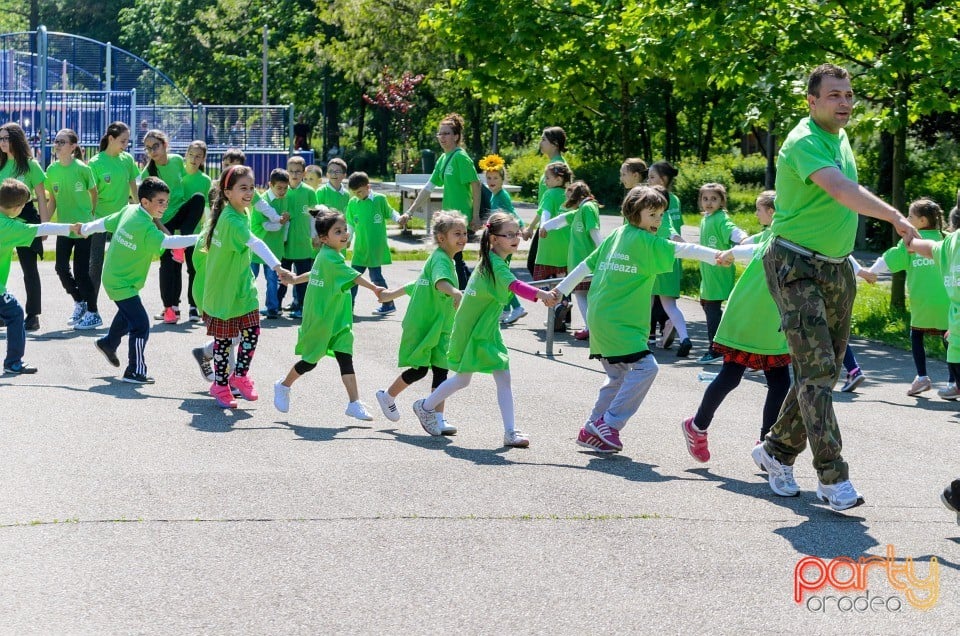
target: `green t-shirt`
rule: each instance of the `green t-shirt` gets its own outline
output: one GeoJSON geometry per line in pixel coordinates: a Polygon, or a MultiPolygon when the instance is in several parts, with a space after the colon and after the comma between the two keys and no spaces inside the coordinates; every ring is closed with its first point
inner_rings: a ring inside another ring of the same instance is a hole
{"type": "MultiPolygon", "coordinates": [[[[700,288],[701,300],[718,301],[726,300],[733,288],[736,277],[735,267],[723,267],[700,262],[701,283],[700,288]]],[[[702,216],[700,224],[700,244],[718,250],[726,250],[732,246],[731,236],[737,227],[730,219],[725,210],[719,210],[708,216],[702,216]]]]}
{"type": "Polygon", "coordinates": [[[202,228],[199,239],[194,250],[192,250],[192,260],[195,272],[193,284],[191,289],[196,306],[199,312],[203,313],[203,298],[206,276],[206,269],[207,253],[205,245],[206,234],[209,226],[209,217],[205,216],[200,225],[202,228]]]}
{"type": "Polygon", "coordinates": [[[599,208],[595,200],[590,200],[582,203],[572,214],[572,218],[569,223],[570,231],[567,264],[567,269],[571,270],[588,257],[597,247],[591,234],[592,230],[599,230],[599,208]]]}
{"type": "Polygon", "coordinates": [[[676,259],[674,246],[670,242],[630,224],[615,229],[585,261],[594,275],[588,294],[589,309],[587,320],[590,333],[590,354],[605,357],[619,357],[647,351],[650,326],[651,291],[656,275],[671,270],[676,259]]]}
{"type": "MultiPolygon", "coordinates": [[[[669,193],[669,205],[664,215],[664,220],[670,219],[670,229],[677,235],[681,235],[682,231],[683,221],[679,198],[674,193],[669,193]]],[[[662,223],[661,230],[666,223],[662,223]]]]}
{"type": "Polygon", "coordinates": [[[286,209],[290,216],[290,219],[285,230],[286,236],[284,251],[285,258],[292,260],[299,260],[310,259],[314,257],[310,226],[314,221],[309,212],[310,208],[316,205],[316,191],[303,182],[296,188],[290,187],[285,195],[286,209]]]}
{"type": "MultiPolygon", "coordinates": [[[[548,189],[545,181],[545,177],[542,173],[538,185],[538,194],[537,201],[539,207],[542,203],[543,197],[548,189]]],[[[548,160],[547,165],[551,163],[559,162],[567,164],[566,160],[560,155],[548,160]]]]}
{"type": "Polygon", "coordinates": [[[128,205],[131,193],[130,182],[137,179],[139,172],[134,159],[128,152],[122,152],[116,157],[111,156],[105,152],[99,152],[88,164],[94,175],[98,192],[98,200],[95,212],[96,218],[102,218],[121,210],[128,205]]]}
{"type": "Polygon", "coordinates": [[[942,241],[934,245],[932,251],[933,258],[942,276],[945,289],[950,302],[948,318],[948,325],[950,333],[948,342],[947,361],[951,363],[960,363],[960,230],[949,235],[942,241]]]}
{"type": "MultiPolygon", "coordinates": [[[[168,206],[161,219],[162,224],[168,222],[179,210],[186,201],[183,188],[183,180],[186,175],[184,161],[180,155],[174,154],[167,154],[168,161],[164,166],[156,165],[157,175],[170,189],[170,197],[168,206]]],[[[148,167],[144,167],[141,173],[141,180],[151,176],[148,167]]]]}
{"type": "Polygon", "coordinates": [[[349,202],[351,198],[351,195],[342,182],[339,190],[334,189],[328,181],[322,185],[316,192],[317,204],[326,206],[332,209],[345,213],[349,202]]]}
{"type": "MultiPolygon", "coordinates": [[[[93,202],[89,191],[97,186],[92,170],[84,163],[75,159],[69,165],[65,166],[58,161],[50,165],[46,174],[45,187],[52,194],[56,201],[56,213],[59,222],[68,224],[89,222],[93,220],[93,202]]],[[[72,232],[70,237],[77,238],[72,232]]]]}
{"type": "Polygon", "coordinates": [[[316,363],[326,355],[333,356],[335,352],[353,354],[353,321],[352,300],[350,292],[360,274],[346,263],[342,254],[324,244],[319,250],[312,267],[308,284],[304,297],[303,318],[299,331],[295,352],[306,362],[316,363]]]}
{"type": "Polygon", "coordinates": [[[224,208],[214,228],[206,260],[206,277],[217,283],[204,286],[202,305],[204,312],[209,315],[224,320],[240,317],[258,309],[259,305],[257,291],[250,266],[252,250],[246,245],[252,235],[247,215],[236,210],[228,204],[224,208]]]}
{"type": "Polygon", "coordinates": [[[473,216],[473,196],[470,184],[479,181],[477,173],[472,160],[462,148],[458,147],[443,155],[437,163],[430,179],[434,185],[443,187],[442,210],[457,210],[463,214],[469,226],[473,216]]]}
{"type": "MultiPolygon", "coordinates": [[[[250,211],[250,222],[253,235],[264,241],[277,258],[284,258],[284,235],[287,224],[281,225],[279,230],[267,230],[263,225],[271,221],[253,206],[250,211]]],[[[263,195],[262,200],[267,202],[281,216],[286,210],[286,198],[275,198],[271,190],[263,195]]],[[[254,253],[252,259],[253,263],[263,264],[262,259],[254,253]]]]}
{"type": "Polygon", "coordinates": [[[13,250],[17,247],[30,245],[36,237],[39,226],[35,224],[29,224],[18,221],[0,213],[0,296],[7,293],[6,286],[11,266],[13,250]]]}
{"type": "Polygon", "coordinates": [[[143,287],[153,258],[162,251],[163,233],[156,225],[153,218],[140,205],[129,205],[123,209],[105,218],[106,231],[113,234],[105,254],[102,278],[103,288],[111,300],[120,301],[136,296],[143,287]]]}
{"type": "MultiPolygon", "coordinates": [[[[950,302],[944,284],[944,280],[939,269],[934,261],[918,254],[910,254],[902,240],[893,247],[884,252],[882,256],[891,272],[906,271],[906,284],[910,301],[911,327],[943,330],[947,330],[950,302]]],[[[940,231],[933,229],[920,230],[921,238],[939,242],[944,239],[940,231]]]]}
{"type": "Polygon", "coordinates": [[[491,211],[500,210],[506,212],[514,217],[520,228],[524,227],[524,222],[516,212],[509,193],[503,189],[491,195],[491,211]]]}
{"type": "Polygon", "coordinates": [[[445,280],[457,289],[457,276],[453,259],[438,247],[426,262],[417,280],[407,288],[410,299],[402,324],[402,333],[399,350],[399,367],[414,367],[435,366],[441,368],[448,368],[447,354],[455,311],[452,298],[436,289],[437,282],[445,280]]]}
{"type": "Polygon", "coordinates": [[[771,356],[788,354],[789,350],[782,330],[780,313],[769,291],[762,259],[766,248],[766,244],[771,238],[770,229],[764,231],[758,239],[753,257],[734,287],[714,339],[717,343],[745,352],[771,356]]]}
{"type": "MultiPolygon", "coordinates": [[[[669,272],[657,275],[651,294],[674,298],[678,298],[680,294],[682,277],[682,267],[680,259],[676,259],[673,269],[669,272]]],[[[667,240],[676,235],[680,235],[683,223],[679,200],[674,194],[669,193],[669,206],[665,212],[663,218],[656,235],[667,240]]]]}
{"type": "Polygon", "coordinates": [[[475,268],[463,293],[463,299],[455,315],[448,353],[449,369],[459,373],[477,372],[488,373],[509,368],[509,357],[500,332],[499,318],[511,295],[509,287],[516,279],[503,259],[491,250],[490,257],[494,277],[484,274],[479,265],[475,268]]]}
{"type": "MultiPolygon", "coordinates": [[[[571,227],[568,225],[564,227],[549,231],[546,238],[539,238],[535,264],[563,268],[567,266],[571,227]]],[[[566,199],[564,187],[549,188],[542,198],[538,212],[542,219],[544,211],[549,212],[550,219],[563,212],[563,205],[566,199]]]]}
{"type": "Polygon", "coordinates": [[[8,157],[6,163],[0,171],[0,182],[7,178],[13,178],[18,180],[25,184],[28,188],[32,199],[36,198],[35,187],[44,184],[45,176],[44,172],[39,163],[34,159],[30,159],[28,171],[22,174],[18,174],[16,163],[8,157]]]}
{"type": "Polygon", "coordinates": [[[830,257],[844,257],[852,251],[855,240],[858,222],[856,213],[840,204],[825,191],[810,180],[810,175],[824,168],[837,168],[849,179],[856,182],[858,178],[855,158],[844,130],[835,135],[825,132],[808,117],[801,120],[788,136],[780,150],[777,164],[775,214],[771,229],[773,234],[830,257]]]}
{"type": "Polygon", "coordinates": [[[371,192],[367,199],[361,200],[356,197],[350,199],[345,216],[347,224],[353,228],[354,235],[352,265],[367,267],[379,267],[392,262],[387,240],[386,221],[391,218],[391,210],[385,196],[379,193],[371,192]]]}
{"type": "Polygon", "coordinates": [[[182,182],[184,201],[188,200],[192,196],[197,193],[202,194],[207,208],[210,204],[209,199],[209,195],[212,183],[212,179],[202,171],[198,171],[192,174],[185,173],[182,182]]]}

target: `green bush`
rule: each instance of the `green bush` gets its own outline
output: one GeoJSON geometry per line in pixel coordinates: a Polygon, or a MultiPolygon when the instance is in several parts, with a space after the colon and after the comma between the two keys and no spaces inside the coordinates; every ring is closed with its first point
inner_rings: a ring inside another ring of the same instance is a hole
{"type": "Polygon", "coordinates": [[[590,188],[593,195],[603,207],[603,212],[615,214],[619,212],[624,193],[623,187],[619,179],[619,165],[612,165],[608,162],[596,161],[582,163],[575,171],[575,178],[586,182],[590,188]]]}
{"type": "MultiPolygon", "coordinates": [[[[535,198],[537,194],[539,181],[548,162],[547,158],[539,153],[535,148],[517,156],[507,167],[507,182],[521,187],[520,197],[535,198]]],[[[581,178],[578,173],[581,163],[576,156],[568,153],[563,156],[574,173],[575,178],[581,178]]]]}
{"type": "Polygon", "coordinates": [[[747,157],[735,157],[730,168],[734,180],[738,185],[753,186],[762,186],[765,180],[766,166],[766,158],[761,155],[752,155],[747,157]]]}
{"type": "Polygon", "coordinates": [[[376,153],[365,149],[359,149],[352,148],[346,150],[343,155],[343,159],[347,162],[349,172],[363,171],[371,175],[378,174],[378,162],[376,153]]]}
{"type": "Polygon", "coordinates": [[[699,211],[698,196],[699,188],[706,183],[715,182],[723,184],[729,192],[734,184],[731,170],[719,161],[713,160],[706,163],[683,160],[677,166],[679,173],[673,185],[673,192],[679,198],[682,212],[690,213],[699,211]]]}

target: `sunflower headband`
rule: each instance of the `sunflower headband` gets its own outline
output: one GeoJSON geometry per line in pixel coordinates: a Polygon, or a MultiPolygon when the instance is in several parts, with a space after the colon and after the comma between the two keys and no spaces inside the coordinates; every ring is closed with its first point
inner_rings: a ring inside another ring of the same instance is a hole
{"type": "Polygon", "coordinates": [[[497,154],[491,154],[482,158],[478,164],[481,170],[486,171],[502,171],[505,167],[505,162],[503,158],[497,154]]]}

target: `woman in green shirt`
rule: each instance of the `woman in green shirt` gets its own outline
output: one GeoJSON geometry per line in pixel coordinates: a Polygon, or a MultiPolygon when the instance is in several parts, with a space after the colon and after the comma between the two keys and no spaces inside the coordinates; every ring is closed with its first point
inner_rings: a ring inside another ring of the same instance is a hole
{"type": "MultiPolygon", "coordinates": [[[[34,159],[23,129],[16,123],[10,122],[0,126],[0,181],[8,177],[17,179],[25,184],[35,197],[36,205],[31,201],[25,205],[18,219],[22,222],[37,224],[50,221],[50,215],[47,210],[44,183],[45,175],[39,163],[34,159]]],[[[17,247],[17,253],[23,274],[26,297],[26,310],[25,331],[35,331],[39,329],[39,315],[41,311],[41,283],[37,265],[38,255],[42,260],[43,252],[42,238],[37,238],[27,247],[17,247]]]]}

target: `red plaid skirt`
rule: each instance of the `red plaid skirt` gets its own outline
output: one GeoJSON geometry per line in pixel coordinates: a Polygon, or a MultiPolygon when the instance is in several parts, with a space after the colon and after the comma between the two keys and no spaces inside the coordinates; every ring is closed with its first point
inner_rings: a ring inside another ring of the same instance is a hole
{"type": "Polygon", "coordinates": [[[774,355],[768,355],[746,352],[714,342],[713,347],[714,351],[724,357],[724,362],[730,362],[738,364],[748,368],[766,371],[771,369],[789,366],[791,362],[791,358],[789,354],[774,355]]]}
{"type": "Polygon", "coordinates": [[[911,327],[911,331],[916,331],[925,334],[935,335],[943,337],[947,331],[934,328],[925,328],[911,327]]]}
{"type": "Polygon", "coordinates": [[[240,335],[241,330],[254,328],[259,326],[260,322],[260,317],[259,310],[255,310],[247,314],[225,320],[204,314],[204,321],[207,326],[207,335],[216,338],[226,339],[227,338],[234,338],[240,335]]]}
{"type": "Polygon", "coordinates": [[[567,272],[566,267],[558,267],[546,265],[535,264],[534,267],[532,285],[537,281],[553,278],[562,278],[566,276],[567,272]]]}

